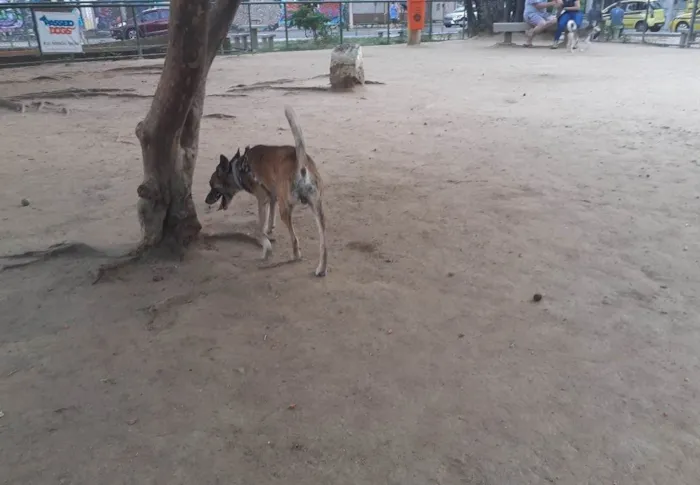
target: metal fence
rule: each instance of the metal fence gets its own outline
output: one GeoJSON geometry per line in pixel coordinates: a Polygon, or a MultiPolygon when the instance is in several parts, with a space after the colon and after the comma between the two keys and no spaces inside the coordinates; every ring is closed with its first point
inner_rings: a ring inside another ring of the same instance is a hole
{"type": "MultiPolygon", "coordinates": [[[[163,55],[166,50],[169,9],[169,2],[122,1],[104,2],[28,2],[4,3],[0,5],[0,66],[31,64],[45,62],[96,59],[127,58],[163,55]],[[47,12],[72,13],[79,19],[79,36],[77,53],[53,53],[41,48],[39,40],[47,12]]],[[[229,33],[221,48],[221,54],[239,54],[253,52],[326,48],[345,42],[372,45],[403,43],[407,39],[406,2],[354,0],[345,2],[267,1],[242,3],[231,25],[229,33]],[[306,9],[315,15],[317,22],[310,27],[300,20],[299,9],[306,9]]],[[[463,1],[446,1],[428,0],[423,41],[436,41],[463,38],[467,35],[463,1]]]]}

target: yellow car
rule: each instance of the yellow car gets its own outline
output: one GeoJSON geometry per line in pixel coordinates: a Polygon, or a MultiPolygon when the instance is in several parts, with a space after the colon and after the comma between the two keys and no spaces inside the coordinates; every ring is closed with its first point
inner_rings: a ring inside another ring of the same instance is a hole
{"type": "Polygon", "coordinates": [[[654,32],[658,32],[666,24],[665,11],[659,2],[655,1],[622,0],[607,7],[602,11],[603,18],[608,25],[610,21],[610,11],[618,5],[625,11],[623,25],[625,29],[634,29],[640,33],[648,29],[654,32]]]}
{"type": "MultiPolygon", "coordinates": [[[[673,32],[679,32],[684,30],[688,30],[690,26],[692,15],[692,6],[690,10],[678,15],[674,19],[671,23],[670,28],[673,32]]],[[[696,15],[696,19],[694,29],[696,32],[700,32],[700,8],[696,15]]]]}

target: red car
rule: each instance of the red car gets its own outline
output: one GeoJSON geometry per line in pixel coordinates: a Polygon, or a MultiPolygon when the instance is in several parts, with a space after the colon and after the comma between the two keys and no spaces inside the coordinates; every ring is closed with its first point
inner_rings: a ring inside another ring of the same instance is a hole
{"type": "Polygon", "coordinates": [[[135,39],[138,31],[138,37],[144,37],[162,35],[167,34],[168,29],[169,9],[165,7],[160,7],[156,8],[151,8],[143,11],[137,15],[136,19],[130,19],[126,22],[121,22],[112,26],[111,30],[111,34],[114,39],[120,40],[135,39]]]}

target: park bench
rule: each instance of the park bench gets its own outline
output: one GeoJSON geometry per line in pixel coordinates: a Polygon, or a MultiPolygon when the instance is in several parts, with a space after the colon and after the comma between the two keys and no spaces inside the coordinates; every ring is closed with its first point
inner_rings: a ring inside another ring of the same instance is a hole
{"type": "Polygon", "coordinates": [[[524,32],[530,29],[532,27],[530,25],[524,22],[505,22],[501,23],[493,23],[493,33],[504,33],[504,39],[503,44],[509,45],[512,44],[512,36],[513,32],[524,32]]]}
{"type": "Polygon", "coordinates": [[[266,45],[268,50],[273,50],[274,48],[274,39],[277,35],[273,33],[267,33],[265,34],[260,34],[260,40],[262,41],[263,45],[266,45]]]}
{"type": "MultiPolygon", "coordinates": [[[[379,30],[378,29],[377,34],[379,38],[383,38],[384,34],[388,32],[384,29],[385,30],[379,30]]],[[[399,37],[399,38],[403,38],[405,35],[405,30],[401,29],[397,31],[396,31],[399,37]]],[[[391,34],[392,33],[388,34],[391,35],[391,34]]]]}
{"type": "Polygon", "coordinates": [[[237,33],[231,35],[234,41],[234,47],[239,50],[243,50],[248,51],[248,45],[249,33],[237,33]]]}

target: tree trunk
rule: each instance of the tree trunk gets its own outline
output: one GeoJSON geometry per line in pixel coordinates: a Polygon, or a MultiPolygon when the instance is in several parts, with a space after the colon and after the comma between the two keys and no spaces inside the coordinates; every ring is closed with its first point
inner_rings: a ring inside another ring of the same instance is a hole
{"type": "Polygon", "coordinates": [[[465,4],[465,10],[467,14],[467,24],[468,36],[471,37],[475,36],[477,32],[477,25],[476,18],[474,14],[474,8],[471,0],[466,0],[464,4],[465,4]]]}
{"type": "Polygon", "coordinates": [[[138,212],[143,234],[142,245],[143,249],[164,246],[180,251],[197,237],[201,229],[191,191],[193,175],[197,159],[200,124],[205,96],[206,78],[219,46],[239,5],[241,0],[218,0],[212,10],[209,0],[171,0],[168,47],[163,70],[151,107],[144,120],[137,124],[136,134],[141,144],[145,179],[138,188],[138,212]]]}

